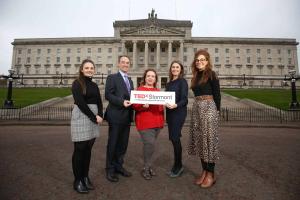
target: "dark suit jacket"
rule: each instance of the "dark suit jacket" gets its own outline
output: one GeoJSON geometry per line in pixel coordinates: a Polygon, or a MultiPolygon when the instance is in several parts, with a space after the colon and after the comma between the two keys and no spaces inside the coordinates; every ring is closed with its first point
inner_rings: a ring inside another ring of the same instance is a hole
{"type": "MultiPolygon", "coordinates": [[[[119,71],[118,73],[109,75],[106,82],[105,89],[105,99],[109,101],[109,104],[106,110],[104,118],[106,120],[110,123],[119,124],[130,124],[133,120],[133,110],[131,106],[125,108],[123,104],[124,100],[130,100],[130,95],[128,92],[126,85],[122,76],[119,71]]],[[[134,89],[132,80],[129,78],[130,85],[132,90],[134,89]]]]}

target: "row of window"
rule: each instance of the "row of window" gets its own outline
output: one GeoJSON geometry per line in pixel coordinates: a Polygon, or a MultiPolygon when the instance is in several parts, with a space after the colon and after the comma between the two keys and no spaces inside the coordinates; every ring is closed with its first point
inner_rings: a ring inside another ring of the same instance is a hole
{"type": "MultiPolygon", "coordinates": [[[[41,62],[41,57],[36,57],[35,63],[38,64],[42,63],[41,62]]],[[[273,59],[269,57],[268,59],[267,57],[267,63],[272,63],[273,61],[276,62],[275,59],[273,59]]],[[[231,59],[230,57],[226,57],[225,59],[225,63],[228,64],[229,64],[231,59]]],[[[26,64],[30,64],[31,62],[31,57],[27,57],[26,60],[26,64]]],[[[50,64],[51,62],[51,61],[50,57],[46,57],[46,64],[50,64]]],[[[220,61],[220,57],[215,57],[214,60],[215,63],[219,63],[220,61]]],[[[96,63],[101,63],[102,61],[101,57],[99,56],[98,55],[96,63]]],[[[16,64],[21,64],[22,62],[21,58],[19,57],[18,56],[16,64]]],[[[111,63],[112,61],[112,56],[108,56],[107,58],[107,62],[111,63]]],[[[262,63],[262,58],[258,56],[256,62],[258,63],[262,63]]],[[[283,61],[284,60],[280,57],[276,59],[278,63],[282,63],[283,61]]],[[[61,57],[56,57],[56,63],[61,63],[61,57]]],[[[66,57],[66,63],[71,63],[71,57],[66,57]]],[[[81,57],[76,57],[76,61],[77,63],[81,63],[81,57]]],[[[240,57],[236,57],[235,60],[238,63],[242,62],[240,57]]],[[[154,56],[150,56],[150,62],[154,62],[155,58],[154,56]]],[[[251,63],[251,57],[246,57],[247,63],[251,63]]],[[[292,58],[288,58],[288,64],[292,64],[292,58]]],[[[184,56],[183,59],[184,62],[187,62],[187,56],[184,56]]],[[[143,57],[139,58],[140,62],[143,62],[143,57]]],[[[88,55],[87,59],[91,59],[90,55],[89,57],[88,55]]]]}
{"type": "MultiPolygon", "coordinates": [[[[72,49],[71,48],[67,48],[66,51],[66,53],[72,53],[72,49]]],[[[59,48],[57,48],[56,51],[57,54],[60,54],[61,53],[61,49],[59,48]]],[[[87,48],[87,53],[92,53],[92,48],[87,48]]],[[[97,48],[97,53],[101,53],[102,51],[102,49],[101,48],[97,48]]],[[[41,54],[42,50],[43,49],[37,49],[37,54],[41,54]]],[[[81,48],[77,48],[77,53],[81,53],[82,49],[81,48]]],[[[32,50],[31,49],[27,49],[27,54],[31,54],[32,50]]],[[[112,48],[109,48],[107,49],[108,53],[112,53],[112,48]]],[[[52,49],[47,49],[47,53],[50,54],[52,51],[52,49]]],[[[22,54],[22,49],[18,49],[18,54],[22,54]]],[[[123,51],[122,50],[121,46],[120,48],[119,46],[119,52],[123,51]]]]}
{"type": "MultiPolygon", "coordinates": [[[[57,55],[61,53],[61,49],[57,47],[56,51],[57,55]]],[[[67,48],[66,51],[66,53],[72,53],[72,49],[71,48],[67,48]]],[[[92,48],[87,48],[87,53],[92,53],[92,48]]],[[[225,49],[225,53],[230,53],[230,50],[232,49],[226,48],[225,49]]],[[[249,54],[251,53],[251,49],[245,49],[246,53],[249,54]]],[[[214,51],[216,53],[220,53],[219,48],[215,48],[214,51]]],[[[271,54],[272,50],[273,49],[267,49],[267,54],[271,54]]],[[[82,48],[77,48],[77,53],[81,53],[82,48]]],[[[238,49],[235,49],[236,54],[238,54],[240,53],[240,49],[236,48],[238,49]]],[[[37,54],[41,54],[42,49],[37,49],[37,54]]],[[[256,53],[259,54],[261,53],[261,49],[256,49],[256,53]]],[[[281,54],[282,50],[281,49],[277,49],[277,54],[281,54]]],[[[133,52],[133,48],[131,47],[127,49],[129,52],[133,52]]],[[[161,50],[161,52],[166,52],[166,48],[162,47],[161,50]]],[[[102,49],[101,48],[97,48],[97,52],[100,53],[101,53],[102,49]]],[[[291,55],[291,49],[288,49],[287,51],[288,55],[291,55]]],[[[112,53],[112,48],[108,48],[108,53],[112,53]]],[[[150,48],[150,52],[155,52],[155,48],[150,48]]],[[[18,49],[18,54],[22,54],[22,49],[18,49]]],[[[27,54],[31,54],[31,49],[27,49],[27,54]]],[[[172,48],[172,52],[176,52],[177,50],[177,48],[172,48]]],[[[184,47],[182,51],[187,52],[187,47],[184,47]]],[[[50,54],[52,49],[47,49],[47,53],[50,54]]],[[[117,51],[122,52],[122,48],[120,46],[117,51]]],[[[144,52],[144,48],[139,48],[140,52],[144,52]]],[[[194,47],[194,52],[195,52],[199,49],[195,48],[194,47]]],[[[204,48],[204,49],[208,50],[208,48],[204,48]]]]}

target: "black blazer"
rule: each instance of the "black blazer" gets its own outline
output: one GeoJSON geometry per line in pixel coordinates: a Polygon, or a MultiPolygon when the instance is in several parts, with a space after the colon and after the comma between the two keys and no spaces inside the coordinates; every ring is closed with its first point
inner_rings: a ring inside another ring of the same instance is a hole
{"type": "MultiPolygon", "coordinates": [[[[126,108],[123,104],[124,100],[130,100],[130,95],[128,92],[126,85],[122,76],[120,72],[117,72],[119,73],[109,75],[107,78],[105,88],[105,99],[109,101],[109,103],[106,109],[105,115],[104,118],[106,120],[110,123],[121,124],[130,124],[133,120],[133,110],[131,106],[130,106],[126,108]]],[[[130,85],[132,90],[134,89],[132,80],[129,78],[130,85]]]]}

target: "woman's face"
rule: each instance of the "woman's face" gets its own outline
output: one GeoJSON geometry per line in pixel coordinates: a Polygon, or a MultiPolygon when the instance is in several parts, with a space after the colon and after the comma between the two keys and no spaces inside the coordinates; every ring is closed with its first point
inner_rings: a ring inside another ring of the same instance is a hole
{"type": "Polygon", "coordinates": [[[83,65],[83,69],[80,71],[82,72],[84,76],[88,77],[92,77],[95,73],[95,69],[93,64],[89,62],[88,62],[83,65]]]}
{"type": "Polygon", "coordinates": [[[147,86],[149,86],[153,87],[155,82],[156,82],[156,75],[153,71],[149,71],[146,73],[145,82],[147,86]]]}
{"type": "Polygon", "coordinates": [[[205,56],[203,55],[199,55],[196,59],[196,66],[199,71],[201,71],[205,70],[206,66],[207,66],[208,62],[205,56]]]}
{"type": "Polygon", "coordinates": [[[177,63],[173,63],[171,67],[171,72],[173,76],[173,78],[178,78],[180,74],[181,70],[181,66],[177,63]]]}

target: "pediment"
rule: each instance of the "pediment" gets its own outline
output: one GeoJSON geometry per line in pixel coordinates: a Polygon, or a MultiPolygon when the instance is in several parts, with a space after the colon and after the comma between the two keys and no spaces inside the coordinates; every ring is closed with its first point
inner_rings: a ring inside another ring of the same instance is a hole
{"type": "Polygon", "coordinates": [[[159,27],[157,26],[151,25],[151,26],[136,28],[120,32],[121,36],[130,36],[153,35],[158,35],[179,36],[184,36],[186,32],[170,28],[159,27]]]}

